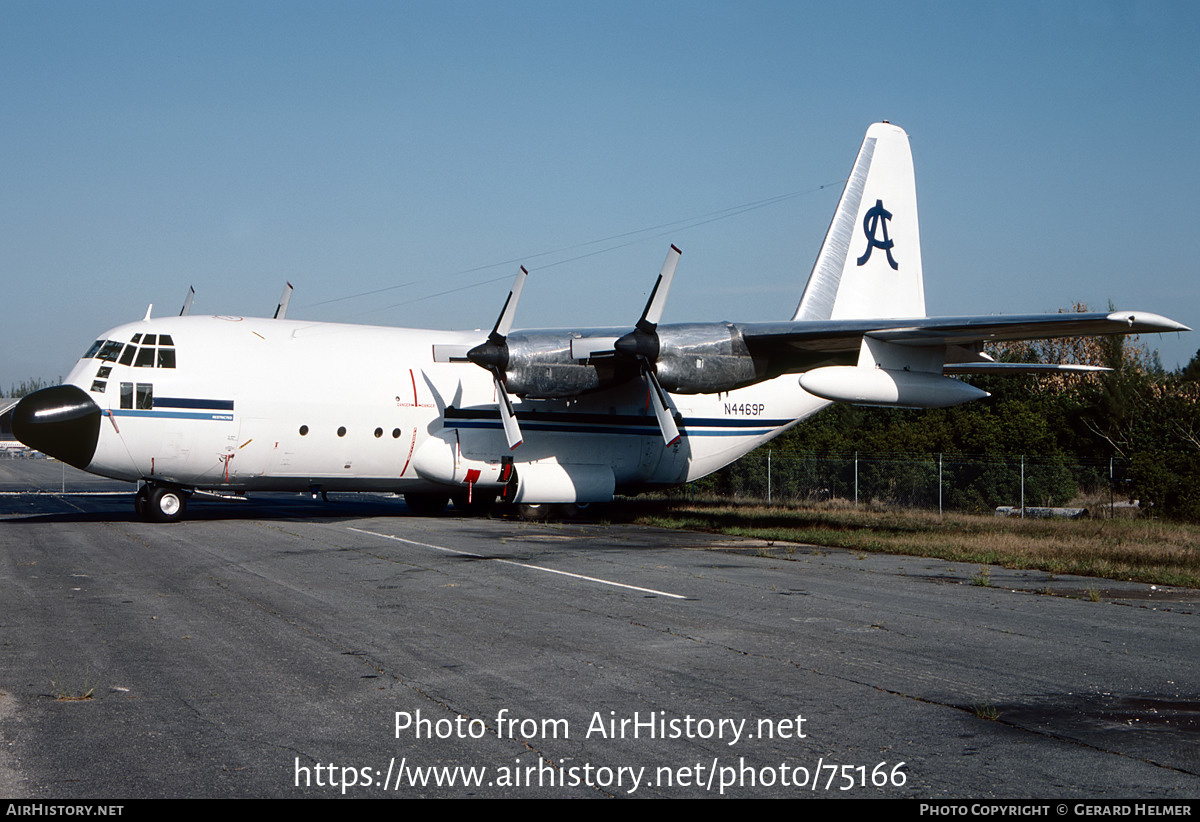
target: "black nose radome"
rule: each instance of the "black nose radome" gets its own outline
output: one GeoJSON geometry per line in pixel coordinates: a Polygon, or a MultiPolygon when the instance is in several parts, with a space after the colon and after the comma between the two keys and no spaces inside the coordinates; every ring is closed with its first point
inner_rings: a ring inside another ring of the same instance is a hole
{"type": "Polygon", "coordinates": [[[100,407],[83,391],[74,385],[61,385],[38,391],[23,398],[12,411],[12,433],[23,444],[84,470],[91,462],[97,446],[101,416],[100,407]]]}

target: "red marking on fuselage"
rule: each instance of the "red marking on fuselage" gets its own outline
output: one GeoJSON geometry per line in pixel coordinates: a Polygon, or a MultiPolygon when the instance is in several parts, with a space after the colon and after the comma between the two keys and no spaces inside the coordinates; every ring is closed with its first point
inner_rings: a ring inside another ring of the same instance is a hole
{"type": "Polygon", "coordinates": [[[417,435],[417,431],[414,427],[414,429],[407,458],[401,473],[403,477],[410,463],[415,447],[415,443],[417,435]]]}

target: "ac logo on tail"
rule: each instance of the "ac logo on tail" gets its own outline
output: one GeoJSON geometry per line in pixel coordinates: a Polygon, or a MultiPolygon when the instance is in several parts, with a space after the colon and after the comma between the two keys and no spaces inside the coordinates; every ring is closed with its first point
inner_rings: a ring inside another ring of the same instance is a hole
{"type": "Polygon", "coordinates": [[[898,265],[892,256],[891,250],[894,246],[894,240],[890,239],[886,223],[893,215],[883,207],[882,199],[877,199],[876,205],[866,212],[863,222],[863,229],[868,241],[867,247],[863,255],[857,259],[858,266],[864,265],[869,259],[874,248],[879,248],[885,251],[888,262],[892,269],[898,270],[898,265]],[[877,239],[876,234],[877,230],[882,230],[883,241],[877,239]]]}

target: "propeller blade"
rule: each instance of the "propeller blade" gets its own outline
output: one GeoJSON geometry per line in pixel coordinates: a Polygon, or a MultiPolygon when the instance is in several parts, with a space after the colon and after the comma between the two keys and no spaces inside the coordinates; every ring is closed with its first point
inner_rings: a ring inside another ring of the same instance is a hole
{"type": "Polygon", "coordinates": [[[503,341],[507,336],[512,326],[515,314],[516,306],[518,302],[528,274],[524,266],[521,266],[501,312],[491,333],[488,338],[495,342],[503,341]]]}
{"type": "Polygon", "coordinates": [[[508,366],[508,350],[506,339],[514,320],[515,310],[529,272],[522,265],[493,329],[485,341],[466,352],[466,359],[494,373],[498,379],[508,366]]]}
{"type": "Polygon", "coordinates": [[[293,286],[290,282],[286,282],[285,287],[281,295],[280,300],[274,315],[274,319],[285,319],[290,298],[293,290],[293,286]]]}
{"type": "Polygon", "coordinates": [[[506,390],[498,375],[493,374],[500,415],[505,434],[510,450],[514,450],[523,443],[523,437],[510,400],[506,390]]]}
{"type": "Polygon", "coordinates": [[[190,313],[190,309],[193,301],[195,292],[193,287],[189,285],[189,290],[180,313],[180,316],[186,316],[190,313]]]}
{"type": "Polygon", "coordinates": [[[646,367],[644,372],[650,386],[650,396],[664,441],[668,448],[681,438],[673,415],[666,401],[666,396],[653,371],[646,367]]]}
{"type": "Polygon", "coordinates": [[[676,246],[671,245],[657,281],[648,301],[641,318],[637,324],[637,329],[645,331],[653,331],[661,319],[667,297],[676,268],[682,252],[676,246]]]}

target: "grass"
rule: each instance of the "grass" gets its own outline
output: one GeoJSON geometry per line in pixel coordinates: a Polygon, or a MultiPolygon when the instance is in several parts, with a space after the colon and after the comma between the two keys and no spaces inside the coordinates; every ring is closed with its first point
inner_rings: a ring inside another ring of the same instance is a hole
{"type": "Polygon", "coordinates": [[[984,587],[991,587],[990,569],[985,566],[981,566],[980,570],[975,574],[971,576],[970,581],[972,585],[984,587]]]}
{"type": "Polygon", "coordinates": [[[65,678],[61,677],[55,667],[51,680],[52,694],[57,701],[83,701],[93,699],[95,685],[89,682],[90,678],[90,672],[84,673],[81,685],[77,686],[68,683],[65,678]]]}
{"type": "MultiPolygon", "coordinates": [[[[1200,526],[1149,519],[1092,519],[1070,520],[1022,519],[953,513],[942,515],[925,511],[865,506],[857,509],[834,503],[805,507],[766,507],[756,503],[704,502],[680,502],[646,499],[629,505],[635,522],[663,527],[687,529],[760,539],[841,548],[853,551],[908,554],[984,566],[990,565],[1016,569],[1038,569],[1054,575],[1070,574],[1200,589],[1200,526]]],[[[982,575],[977,585],[989,582],[982,575]]]]}
{"type": "Polygon", "coordinates": [[[990,721],[998,721],[1001,712],[994,706],[989,703],[978,703],[972,706],[972,712],[978,717],[990,721]]]}

